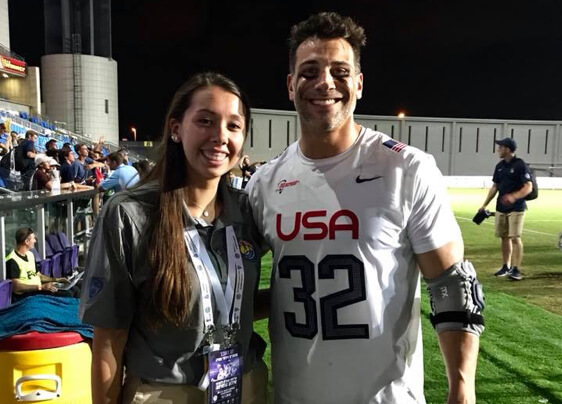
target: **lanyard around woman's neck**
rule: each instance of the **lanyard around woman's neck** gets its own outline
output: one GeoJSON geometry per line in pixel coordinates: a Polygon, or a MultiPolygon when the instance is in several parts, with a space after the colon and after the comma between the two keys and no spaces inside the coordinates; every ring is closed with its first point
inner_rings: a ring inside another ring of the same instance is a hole
{"type": "Polygon", "coordinates": [[[228,262],[228,280],[224,293],[216,271],[210,259],[207,249],[196,228],[191,224],[184,232],[184,237],[187,249],[196,271],[199,281],[204,318],[205,332],[212,345],[212,335],[216,329],[212,305],[212,295],[214,295],[219,313],[219,324],[228,331],[233,332],[239,328],[240,322],[240,315],[244,284],[244,275],[243,264],[236,235],[232,226],[225,227],[228,262]]]}

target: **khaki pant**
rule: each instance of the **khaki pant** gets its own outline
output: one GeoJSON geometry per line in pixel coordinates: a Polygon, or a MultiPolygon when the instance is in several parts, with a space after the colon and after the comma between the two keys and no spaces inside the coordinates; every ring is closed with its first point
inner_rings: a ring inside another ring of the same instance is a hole
{"type": "MultiPolygon", "coordinates": [[[[205,404],[205,393],[195,386],[185,385],[178,385],[162,383],[142,383],[138,377],[132,376],[127,376],[123,390],[123,395],[122,404],[205,404]]],[[[251,371],[243,375],[242,384],[242,404],[264,404],[266,401],[267,377],[267,368],[264,362],[260,360],[251,371]]]]}
{"type": "Polygon", "coordinates": [[[496,212],[495,217],[495,223],[496,237],[503,238],[508,238],[521,237],[523,229],[524,220],[525,212],[514,212],[506,213],[496,212]]]}

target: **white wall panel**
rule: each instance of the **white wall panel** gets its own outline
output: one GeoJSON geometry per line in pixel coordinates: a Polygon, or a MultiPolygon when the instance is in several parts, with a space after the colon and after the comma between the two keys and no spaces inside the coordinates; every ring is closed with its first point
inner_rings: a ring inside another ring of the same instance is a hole
{"type": "MultiPolygon", "coordinates": [[[[433,155],[441,171],[446,175],[491,175],[499,159],[494,141],[506,137],[513,137],[518,143],[517,155],[521,157],[536,167],[562,166],[562,157],[561,122],[553,121],[521,121],[408,117],[401,119],[396,117],[360,115],[355,120],[361,125],[384,133],[396,139],[409,144],[433,155]]],[[[293,138],[298,140],[299,132],[298,117],[294,111],[261,110],[256,108],[253,112],[253,147],[248,147],[249,139],[246,143],[246,152],[252,157],[266,160],[275,156],[284,148],[281,140],[286,137],[287,126],[282,124],[288,120],[295,123],[290,125],[293,138]],[[271,131],[272,145],[269,144],[271,120],[271,131]]],[[[562,170],[549,170],[559,175],[562,170]]]]}

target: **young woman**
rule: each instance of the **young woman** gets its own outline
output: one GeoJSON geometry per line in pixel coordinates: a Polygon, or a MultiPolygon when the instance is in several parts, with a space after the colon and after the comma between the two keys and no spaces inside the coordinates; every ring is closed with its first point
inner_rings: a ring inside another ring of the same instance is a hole
{"type": "Polygon", "coordinates": [[[226,174],[238,162],[250,119],[250,107],[234,82],[218,74],[206,73],[195,76],[178,89],[170,105],[163,130],[163,155],[141,186],[114,195],[104,207],[95,227],[86,267],[86,278],[81,304],[82,321],[94,325],[92,383],[94,404],[107,403],[205,403],[206,394],[218,399],[232,396],[233,403],[265,403],[266,369],[262,359],[264,343],[253,331],[254,301],[260,274],[261,239],[245,206],[245,194],[228,187],[226,174]],[[215,376],[220,364],[234,370],[229,383],[236,387],[227,391],[215,376]]]}

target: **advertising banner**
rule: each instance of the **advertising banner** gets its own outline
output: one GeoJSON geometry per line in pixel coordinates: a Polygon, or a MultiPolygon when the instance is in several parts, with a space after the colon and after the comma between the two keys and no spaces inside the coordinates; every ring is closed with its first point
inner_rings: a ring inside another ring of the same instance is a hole
{"type": "Polygon", "coordinates": [[[3,55],[0,55],[0,71],[8,73],[14,75],[22,77],[27,77],[27,67],[26,62],[3,55]]]}

